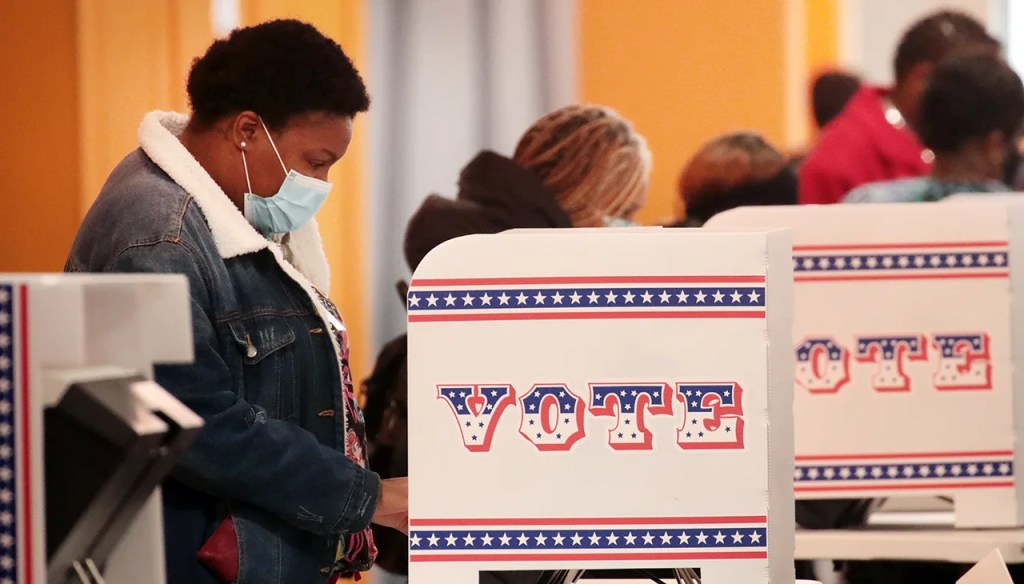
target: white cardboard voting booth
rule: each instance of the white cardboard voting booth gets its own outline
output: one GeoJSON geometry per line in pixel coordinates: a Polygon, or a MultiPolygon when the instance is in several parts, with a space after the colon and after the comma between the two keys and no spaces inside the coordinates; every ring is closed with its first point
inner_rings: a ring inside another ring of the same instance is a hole
{"type": "Polygon", "coordinates": [[[709,229],[792,227],[794,243],[795,315],[794,319],[796,468],[794,474],[796,498],[858,498],[941,495],[954,498],[957,527],[1014,527],[1024,523],[1021,485],[1014,480],[1022,450],[1015,448],[1024,414],[1024,379],[1013,363],[1024,363],[1024,266],[1010,259],[1024,256],[1024,216],[1021,209],[994,200],[947,204],[846,205],[735,209],[711,220],[709,229]]]}
{"type": "Polygon", "coordinates": [[[711,234],[685,230],[556,230],[466,237],[443,244],[421,263],[409,290],[410,580],[415,583],[478,584],[480,571],[649,567],[698,567],[707,584],[792,583],[791,280],[790,242],[786,233],[711,234]]]}
{"type": "Polygon", "coordinates": [[[957,581],[957,584],[1013,584],[1010,574],[999,550],[994,550],[957,581]]]}
{"type": "Polygon", "coordinates": [[[0,583],[23,584],[50,582],[164,583],[165,579],[162,516],[159,495],[151,491],[170,469],[170,457],[188,444],[203,421],[151,381],[153,363],[190,363],[193,352],[187,281],[181,276],[0,274],[0,583]],[[95,437],[80,430],[90,423],[99,436],[88,460],[64,460],[64,452],[53,448],[58,436],[95,437]],[[59,545],[48,547],[51,536],[61,527],[59,545]],[[60,481],[49,474],[59,468],[67,471],[60,481]],[[68,420],[77,430],[59,432],[68,420]]]}

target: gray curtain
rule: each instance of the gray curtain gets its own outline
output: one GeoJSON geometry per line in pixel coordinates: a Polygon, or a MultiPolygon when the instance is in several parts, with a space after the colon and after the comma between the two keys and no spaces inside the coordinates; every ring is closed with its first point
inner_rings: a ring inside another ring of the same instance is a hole
{"type": "Polygon", "coordinates": [[[374,0],[369,3],[370,58],[368,74],[373,104],[369,117],[370,135],[371,306],[373,313],[373,338],[376,348],[405,330],[405,313],[395,290],[395,282],[410,277],[401,250],[406,221],[430,192],[453,196],[460,169],[480,150],[486,148],[510,155],[521,133],[540,115],[576,100],[576,6],[574,0],[374,0]]]}

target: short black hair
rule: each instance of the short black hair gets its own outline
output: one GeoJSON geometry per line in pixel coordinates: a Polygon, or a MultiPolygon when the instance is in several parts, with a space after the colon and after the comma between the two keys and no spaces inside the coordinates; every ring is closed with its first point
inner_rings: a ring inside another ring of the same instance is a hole
{"type": "Polygon", "coordinates": [[[950,58],[940,64],[930,76],[922,96],[921,117],[918,132],[924,145],[936,152],[947,153],[957,152],[971,140],[985,137],[994,131],[1001,131],[1008,140],[1014,139],[1024,123],[1024,87],[1020,78],[1003,59],[992,55],[963,55],[950,58]]]}
{"type": "Polygon", "coordinates": [[[840,114],[848,102],[860,88],[861,82],[857,76],[849,73],[837,71],[829,71],[821,74],[814,80],[812,87],[812,108],[816,126],[822,128],[840,114]]]}
{"type": "Polygon", "coordinates": [[[226,38],[215,41],[203,55],[194,61],[188,78],[187,89],[194,121],[201,124],[210,124],[224,116],[244,111],[255,111],[269,127],[280,128],[294,115],[311,112],[324,112],[351,117],[368,110],[370,102],[365,83],[349,58],[338,44],[309,24],[295,20],[273,20],[249,27],[236,29],[226,38]]]}
{"type": "Polygon", "coordinates": [[[897,82],[902,81],[913,67],[921,63],[938,63],[948,56],[976,50],[998,52],[1001,47],[999,41],[989,35],[981,23],[965,13],[947,10],[938,12],[915,23],[904,34],[897,48],[894,60],[894,69],[897,82]]]}

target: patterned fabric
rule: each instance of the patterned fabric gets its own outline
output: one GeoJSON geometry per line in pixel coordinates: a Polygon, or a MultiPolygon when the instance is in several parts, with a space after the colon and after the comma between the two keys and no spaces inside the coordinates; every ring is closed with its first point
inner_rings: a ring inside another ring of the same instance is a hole
{"type": "Polygon", "coordinates": [[[865,184],[851,191],[844,199],[843,203],[879,203],[902,202],[935,202],[955,194],[966,193],[994,193],[1010,191],[1009,187],[997,181],[983,182],[962,182],[940,181],[930,177],[922,177],[865,184]]]}
{"type": "MultiPolygon", "coordinates": [[[[317,288],[317,293],[324,307],[332,318],[329,322],[331,332],[335,335],[340,351],[339,359],[342,377],[344,411],[345,419],[345,453],[348,458],[363,467],[368,468],[365,422],[355,394],[349,359],[350,353],[349,337],[339,312],[333,302],[317,288]]],[[[368,570],[372,567],[377,551],[373,538],[372,530],[368,528],[356,533],[344,534],[339,542],[334,569],[335,574],[347,575],[368,570]]]]}

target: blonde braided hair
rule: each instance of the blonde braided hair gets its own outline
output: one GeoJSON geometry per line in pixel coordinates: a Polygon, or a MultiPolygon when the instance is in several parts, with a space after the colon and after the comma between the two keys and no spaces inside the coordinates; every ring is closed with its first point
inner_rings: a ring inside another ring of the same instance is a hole
{"type": "Polygon", "coordinates": [[[606,218],[631,218],[646,200],[651,164],[651,157],[645,139],[635,131],[630,123],[613,110],[605,107],[588,105],[573,105],[556,110],[542,117],[526,131],[516,148],[513,158],[519,165],[536,174],[555,197],[558,203],[577,227],[601,226],[606,218]]]}

